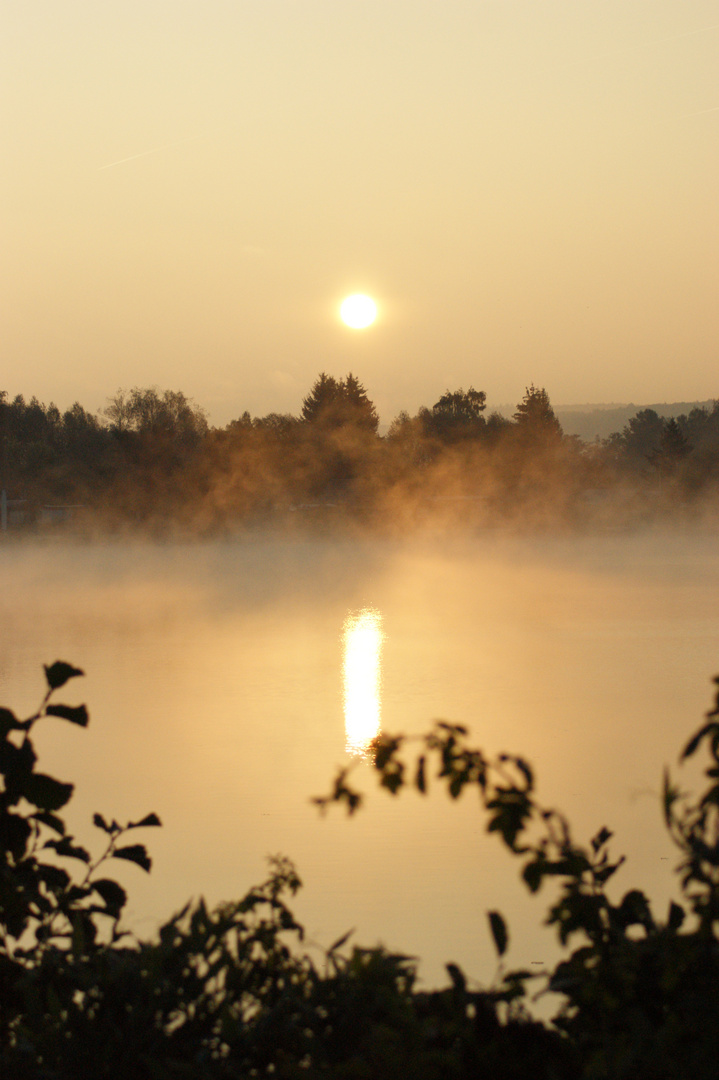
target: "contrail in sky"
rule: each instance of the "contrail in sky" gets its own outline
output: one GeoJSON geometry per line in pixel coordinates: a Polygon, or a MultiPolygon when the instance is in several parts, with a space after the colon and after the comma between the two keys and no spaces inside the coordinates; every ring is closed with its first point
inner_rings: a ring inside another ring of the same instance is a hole
{"type": "Polygon", "coordinates": [[[205,137],[207,133],[191,136],[166,144],[151,149],[107,164],[98,168],[98,171],[102,171],[133,160],[157,153],[164,150],[192,141],[205,137]]]}
{"type": "Polygon", "coordinates": [[[710,26],[704,27],[689,31],[684,32],[678,35],[679,37],[684,36],[689,36],[693,34],[701,33],[710,30],[719,29],[719,24],[713,24],[710,26]]]}
{"type": "Polygon", "coordinates": [[[690,117],[701,115],[712,112],[719,111],[719,106],[709,108],[694,112],[683,115],[690,117]]]}
{"type": "Polygon", "coordinates": [[[566,66],[571,67],[596,60],[604,59],[624,53],[634,51],[654,45],[663,44],[683,37],[695,35],[719,29],[719,23],[663,37],[625,44],[604,52],[569,62],[566,66]]]}

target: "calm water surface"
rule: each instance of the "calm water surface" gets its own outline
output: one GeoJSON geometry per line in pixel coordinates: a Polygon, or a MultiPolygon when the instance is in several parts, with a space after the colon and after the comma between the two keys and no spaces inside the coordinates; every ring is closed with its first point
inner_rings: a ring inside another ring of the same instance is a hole
{"type": "Polygon", "coordinates": [[[193,895],[213,902],[236,897],[265,875],[265,855],[282,852],[296,861],[305,885],[295,904],[312,940],[327,945],[351,927],[361,945],[378,942],[422,958],[421,973],[429,984],[442,979],[444,961],[453,960],[486,984],[496,969],[485,912],[498,907],[510,919],[510,965],[554,960],[558,950],[541,924],[550,894],[529,899],[519,882],[519,866],[485,830],[473,798],[453,805],[438,791],[426,801],[410,793],[397,800],[371,787],[366,809],[350,821],[339,810],[322,819],[308,800],[328,790],[334,774],[375,730],[419,732],[437,716],[465,723],[483,750],[521,752],[536,768],[541,799],[567,812],[579,838],[587,839],[605,823],[615,832],[615,851],[629,855],[616,888],[645,887],[663,910],[673,889],[674,852],[663,836],[658,795],[661,774],[712,702],[710,677],[719,670],[719,547],[716,536],[665,534],[539,539],[497,537],[432,547],[341,541],[307,542],[264,537],[193,546],[13,544],[0,547],[1,703],[22,712],[33,709],[44,692],[41,664],[64,658],[86,670],[87,678],[68,685],[66,700],[87,702],[92,716],[88,731],[49,721],[38,735],[42,768],[77,784],[69,815],[77,836],[94,843],[91,815],[96,810],[120,820],[157,811],[165,827],[145,834],[155,863],[151,875],[118,863],[117,874],[129,888],[128,922],[144,935],[193,895]]]}

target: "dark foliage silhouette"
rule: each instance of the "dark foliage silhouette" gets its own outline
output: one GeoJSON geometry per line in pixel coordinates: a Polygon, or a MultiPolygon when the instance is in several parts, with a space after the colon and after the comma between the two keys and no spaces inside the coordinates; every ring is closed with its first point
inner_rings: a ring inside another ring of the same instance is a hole
{"type": "MultiPolygon", "coordinates": [[[[303,931],[286,902],[301,885],[290,861],[275,857],[267,880],[240,899],[209,910],[201,899],[169,918],[152,941],[140,941],[121,924],[126,892],[107,872],[114,859],[126,860],[149,872],[150,856],[127,833],[161,824],[153,812],[124,825],[94,814],[102,845],[97,857],[68,834],[62,815],[74,788],[39,771],[31,737],[36,724],[62,720],[86,727],[86,706],[54,703],[55,693],[83,672],[61,660],[45,668],[47,689],[38,711],[24,721],[0,709],[0,1069],[3,1077],[68,1079],[82,1077],[213,1078],[265,1076],[389,1079],[408,1074],[421,1080],[618,1078],[707,1080],[715,1076],[719,1041],[719,845],[719,700],[683,751],[684,760],[703,747],[709,752],[708,786],[699,798],[690,798],[665,775],[663,805],[666,826],[679,851],[680,902],[672,902],[663,922],[654,916],[647,898],[635,888],[613,902],[605,888],[622,861],[609,854],[610,831],[602,827],[587,845],[576,844],[565,817],[535,800],[532,768],[518,756],[487,757],[469,745],[466,728],[441,722],[419,741],[417,753],[406,759],[412,738],[383,736],[374,745],[374,765],[381,785],[393,794],[412,786],[422,794],[436,781],[456,800],[466,788],[476,789],[487,826],[522,863],[522,879],[534,894],[548,877],[561,887],[547,918],[570,953],[542,977],[523,970],[504,972],[494,987],[474,990],[460,967],[448,964],[449,986],[431,992],[417,989],[414,961],[381,948],[348,948],[346,934],[327,950],[321,969],[302,949],[303,931]],[[533,1019],[526,1008],[529,985],[541,980],[565,1001],[552,1023],[533,1019]]],[[[362,804],[345,768],[320,806],[343,802],[352,813],[362,804]]],[[[510,933],[500,912],[491,911],[487,924],[501,958],[510,933]]]]}
{"type": "MultiPolygon", "coordinates": [[[[575,1056],[577,1076],[656,1080],[715,1076],[719,1048],[719,692],[705,724],[685,746],[680,760],[692,757],[703,744],[709,752],[706,789],[698,799],[680,791],[665,772],[663,795],[664,819],[671,838],[679,851],[680,902],[672,901],[663,921],[655,916],[643,891],[630,888],[618,902],[611,901],[605,887],[624,860],[609,855],[610,830],[603,826],[586,846],[577,844],[563,815],[536,802],[532,769],[521,757],[503,754],[491,760],[468,744],[466,728],[441,722],[419,741],[419,752],[408,762],[401,753],[413,740],[385,735],[375,741],[373,762],[381,785],[393,795],[410,786],[426,794],[433,763],[436,778],[456,800],[466,788],[476,789],[487,820],[486,830],[497,833],[510,852],[523,860],[522,877],[529,891],[537,893],[546,877],[560,884],[560,896],[549,909],[547,924],[554,927],[562,946],[574,945],[569,955],[543,977],[524,970],[506,973],[501,989],[507,1000],[524,1000],[529,982],[541,978],[549,990],[562,994],[565,1000],[551,1026],[563,1035],[575,1056]]],[[[361,806],[362,795],[349,784],[350,768],[340,771],[330,795],[315,800],[323,810],[336,801],[353,813],[361,806]]],[[[509,931],[500,913],[489,912],[490,927],[500,956],[506,949],[509,931]]]]}

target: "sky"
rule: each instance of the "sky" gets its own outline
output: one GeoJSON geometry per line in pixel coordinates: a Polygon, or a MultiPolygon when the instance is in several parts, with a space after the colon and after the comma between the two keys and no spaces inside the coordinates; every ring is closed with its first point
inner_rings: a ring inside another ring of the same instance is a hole
{"type": "Polygon", "coordinates": [[[211,423],[222,426],[243,413],[296,412],[319,372],[360,377],[386,425],[400,410],[433,404],[447,388],[485,390],[489,407],[520,401],[529,383],[546,387],[554,404],[707,400],[719,396],[719,4],[702,0],[179,0],[4,0],[0,14],[0,201],[3,223],[0,250],[2,389],[68,408],[76,399],[93,412],[121,387],[150,386],[183,391],[206,409],[211,423]],[[368,330],[350,330],[337,317],[342,297],[359,290],[376,299],[379,318],[368,330]]]}

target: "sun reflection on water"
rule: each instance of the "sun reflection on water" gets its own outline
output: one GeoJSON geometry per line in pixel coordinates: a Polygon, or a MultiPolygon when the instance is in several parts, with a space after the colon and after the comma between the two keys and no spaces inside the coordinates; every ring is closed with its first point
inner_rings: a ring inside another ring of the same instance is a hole
{"type": "Polygon", "coordinates": [[[365,754],[371,742],[380,732],[381,706],[381,650],[384,636],[380,611],[373,608],[364,608],[359,611],[349,613],[344,621],[343,632],[343,677],[346,748],[349,753],[365,754]]]}

